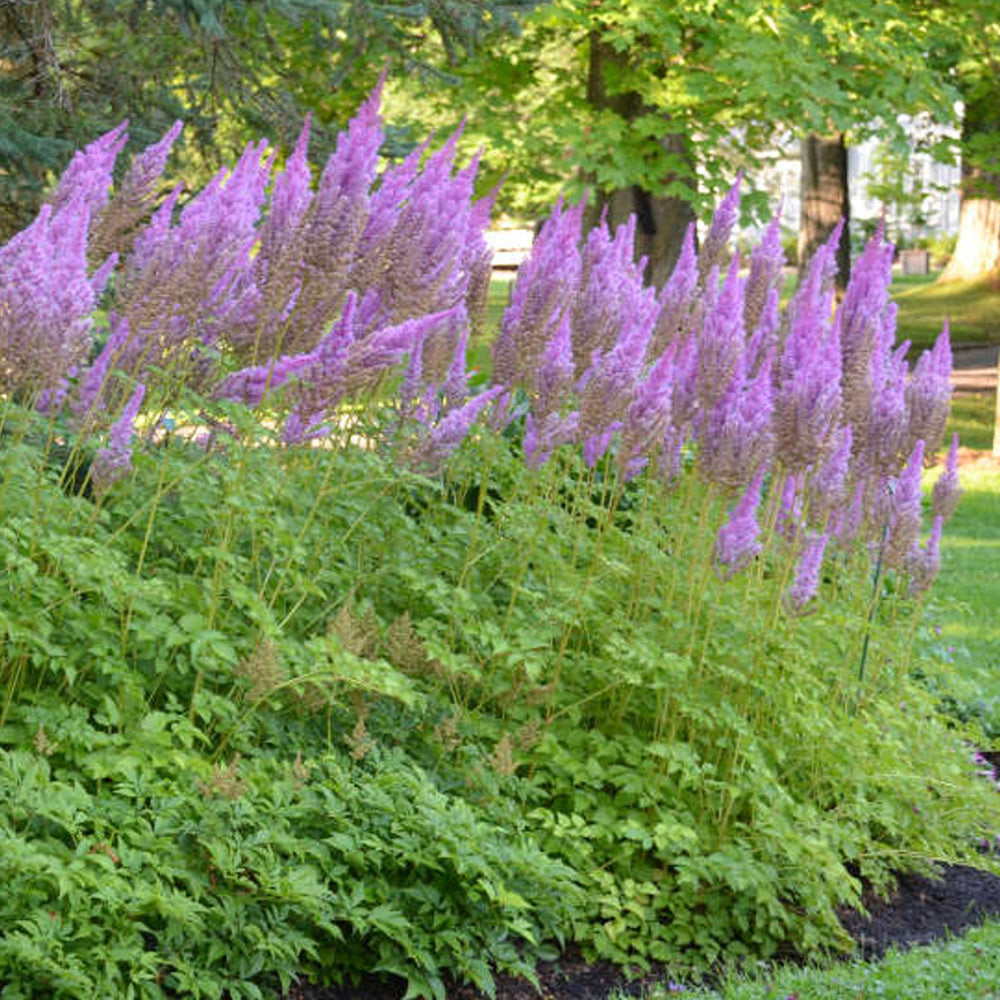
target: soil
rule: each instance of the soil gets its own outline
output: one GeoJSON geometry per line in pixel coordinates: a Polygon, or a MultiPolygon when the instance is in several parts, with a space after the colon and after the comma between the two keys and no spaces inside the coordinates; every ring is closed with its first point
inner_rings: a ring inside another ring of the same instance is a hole
{"type": "MultiPolygon", "coordinates": [[[[891,945],[903,949],[955,935],[992,917],[1000,917],[1000,877],[967,866],[955,865],[940,868],[940,880],[916,875],[903,876],[894,895],[885,901],[868,892],[862,899],[868,918],[853,910],[839,914],[842,924],[857,944],[856,956],[867,958],[880,958],[891,945]]],[[[586,963],[577,953],[569,951],[556,963],[543,963],[539,965],[540,994],[528,981],[498,977],[496,1000],[605,1000],[616,987],[625,995],[641,996],[643,989],[655,984],[670,985],[670,980],[656,970],[641,978],[628,980],[621,969],[608,963],[586,963]]],[[[406,990],[402,981],[366,977],[355,986],[317,987],[306,983],[296,984],[283,1000],[401,1000],[406,990]]],[[[448,989],[448,1000],[484,1000],[483,994],[468,986],[455,986],[448,989]]],[[[675,990],[681,997],[684,991],[679,985],[675,990]]]]}

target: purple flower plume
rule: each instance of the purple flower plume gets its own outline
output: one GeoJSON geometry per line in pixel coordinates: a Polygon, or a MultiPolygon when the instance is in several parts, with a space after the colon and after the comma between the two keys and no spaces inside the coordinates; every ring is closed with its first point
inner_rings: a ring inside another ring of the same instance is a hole
{"type": "Polygon", "coordinates": [[[546,463],[555,449],[574,440],[578,431],[579,414],[576,410],[563,417],[554,412],[546,415],[544,419],[536,421],[531,413],[527,414],[523,446],[526,462],[529,468],[538,469],[546,463]]]}
{"type": "Polygon", "coordinates": [[[596,354],[609,352],[618,341],[622,329],[630,323],[634,309],[648,310],[657,308],[653,303],[655,292],[645,287],[643,276],[644,263],[633,260],[635,220],[634,215],[611,235],[603,221],[588,234],[581,252],[581,273],[579,289],[572,307],[571,320],[573,354],[577,378],[590,367],[596,354]]]}
{"type": "Polygon", "coordinates": [[[620,468],[634,475],[652,458],[657,457],[670,424],[673,387],[675,344],[671,344],[651,368],[645,379],[637,384],[623,421],[622,440],[618,456],[620,468]]]}
{"type": "Polygon", "coordinates": [[[766,229],[761,242],[751,251],[750,272],[746,285],[744,300],[744,325],[747,331],[755,331],[772,293],[777,293],[785,260],[781,239],[780,209],[766,229]]]}
{"type": "Polygon", "coordinates": [[[62,175],[50,200],[53,212],[57,214],[75,202],[84,207],[89,218],[94,219],[107,203],[112,185],[114,164],[127,141],[128,120],[126,120],[74,155],[69,165],[62,175]]]}
{"type": "Polygon", "coordinates": [[[446,459],[461,443],[468,435],[472,427],[487,406],[500,396],[504,391],[503,386],[495,386],[470,399],[463,405],[450,411],[439,424],[430,431],[417,447],[413,456],[415,463],[434,471],[438,470],[446,459]]]}
{"type": "Polygon", "coordinates": [[[86,241],[89,215],[82,201],[75,201],[56,214],[49,205],[43,206],[35,221],[0,249],[0,391],[30,394],[55,389],[74,366],[84,362],[92,344],[91,317],[100,290],[87,275],[86,241]]]}
{"type": "Polygon", "coordinates": [[[780,460],[787,469],[802,470],[824,457],[830,448],[833,432],[840,417],[840,347],[837,330],[831,327],[832,290],[826,290],[823,285],[827,259],[833,249],[825,245],[814,257],[805,282],[798,291],[789,309],[790,321],[789,331],[778,363],[775,411],[776,449],[780,460]]]}
{"type": "Polygon", "coordinates": [[[895,482],[888,504],[888,539],[884,557],[885,566],[900,567],[919,536],[921,521],[921,479],[924,451],[924,442],[918,441],[911,454],[906,466],[895,482]]]}
{"type": "Polygon", "coordinates": [[[907,444],[911,449],[916,440],[924,440],[928,455],[937,454],[943,440],[950,406],[952,358],[947,322],[932,349],[922,353],[906,386],[905,397],[907,417],[907,444]]]}
{"type": "Polygon", "coordinates": [[[665,283],[659,297],[659,313],[650,346],[651,355],[660,356],[669,344],[686,334],[690,333],[689,326],[693,306],[697,298],[698,274],[694,224],[687,229],[681,253],[669,278],[665,283]]]}
{"type": "Polygon", "coordinates": [[[177,121],[162,138],[134,158],[126,174],[106,206],[97,210],[93,223],[89,256],[93,259],[100,259],[109,253],[127,251],[137,225],[143,221],[154,208],[163,172],[172,148],[182,129],[182,122],[177,121]]]}
{"type": "Polygon", "coordinates": [[[837,312],[837,320],[842,356],[842,386],[844,418],[854,429],[854,450],[861,455],[868,451],[869,435],[868,422],[872,397],[880,391],[879,379],[883,377],[895,332],[895,311],[889,299],[888,289],[892,278],[893,246],[884,242],[879,233],[869,242],[854,265],[844,298],[837,312]]]}
{"type": "Polygon", "coordinates": [[[495,382],[509,387],[532,384],[540,358],[574,299],[579,285],[582,266],[579,248],[583,204],[564,208],[560,200],[536,238],[529,256],[521,265],[511,293],[510,302],[502,317],[500,329],[493,348],[493,374],[495,382]]]}
{"type": "Polygon", "coordinates": [[[534,383],[535,398],[533,402],[533,411],[538,419],[542,420],[558,410],[573,386],[575,371],[569,314],[567,310],[543,352],[534,383]]]}
{"type": "Polygon", "coordinates": [[[949,520],[956,509],[961,498],[962,492],[958,475],[958,452],[959,440],[958,435],[954,433],[946,460],[944,470],[935,483],[932,493],[932,512],[935,517],[939,517],[945,521],[949,520]]]}
{"type": "Polygon", "coordinates": [[[808,508],[808,518],[811,524],[821,526],[828,515],[842,505],[845,499],[852,447],[852,433],[850,425],[844,424],[836,431],[835,444],[827,457],[812,474],[808,482],[809,503],[808,508]]]}
{"type": "Polygon", "coordinates": [[[630,290],[631,308],[621,329],[618,342],[610,351],[596,355],[590,369],[583,376],[580,394],[580,436],[585,442],[585,455],[588,465],[593,465],[607,447],[613,434],[620,427],[642,369],[657,312],[656,302],[651,292],[633,286],[630,290]]]}
{"type": "Polygon", "coordinates": [[[759,470],[769,464],[774,448],[772,417],[774,400],[771,365],[767,364],[750,381],[744,378],[742,371],[737,371],[725,393],[709,413],[699,438],[698,469],[703,478],[730,490],[742,489],[759,470]]]}
{"type": "Polygon", "coordinates": [[[760,502],[764,473],[762,469],[757,474],[731,512],[727,522],[719,529],[715,549],[715,559],[723,576],[727,578],[740,571],[752,562],[763,549],[759,539],[759,526],[756,519],[756,511],[760,502]]]}
{"type": "Polygon", "coordinates": [[[935,516],[930,535],[924,548],[915,545],[908,554],[904,563],[904,568],[910,578],[910,596],[917,596],[927,591],[933,583],[941,567],[940,544],[943,520],[941,516],[935,516]]]}
{"type": "Polygon", "coordinates": [[[820,573],[825,549],[829,539],[829,533],[812,534],[808,537],[796,568],[793,581],[784,595],[784,605],[791,614],[802,615],[818,591],[820,580],[820,573]]]}
{"type": "Polygon", "coordinates": [[[702,246],[698,262],[699,282],[704,285],[709,277],[711,270],[720,263],[722,256],[739,216],[740,192],[742,172],[718,206],[716,210],[702,246]]]}
{"type": "Polygon", "coordinates": [[[739,258],[734,256],[722,288],[707,314],[698,340],[697,377],[697,398],[703,413],[709,413],[730,385],[740,366],[745,350],[745,330],[743,324],[743,283],[738,274],[739,258]]]}
{"type": "Polygon", "coordinates": [[[109,432],[107,445],[96,453],[91,468],[91,479],[94,492],[98,495],[103,494],[112,484],[125,476],[131,463],[132,451],[132,439],[135,431],[134,425],[145,394],[145,385],[139,384],[109,432]]]}

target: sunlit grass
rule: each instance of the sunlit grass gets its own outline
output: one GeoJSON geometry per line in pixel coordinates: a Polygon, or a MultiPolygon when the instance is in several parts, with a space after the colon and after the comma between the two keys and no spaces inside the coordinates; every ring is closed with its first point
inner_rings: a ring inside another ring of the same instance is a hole
{"type": "MultiPolygon", "coordinates": [[[[950,672],[944,684],[951,708],[961,716],[978,720],[992,740],[1000,739],[1000,612],[1000,471],[999,466],[971,467],[960,469],[960,479],[965,492],[957,511],[946,527],[942,545],[942,569],[928,605],[924,635],[925,652],[945,665],[950,672]]],[[[934,472],[928,478],[928,485],[937,477],[934,472]]]]}
{"type": "Polygon", "coordinates": [[[953,432],[958,432],[961,444],[965,447],[978,450],[988,450],[992,448],[995,407],[994,392],[986,393],[965,393],[953,396],[948,432],[948,441],[953,432]]]}
{"type": "MultiPolygon", "coordinates": [[[[995,998],[1000,996],[1000,925],[992,923],[971,931],[961,938],[903,952],[891,952],[883,961],[840,963],[824,968],[787,968],[774,972],[764,968],[752,975],[730,978],[718,991],[658,987],[643,993],[643,1000],[682,1000],[686,997],[721,1000],[884,1000],[941,1000],[945,998],[995,998]]],[[[623,994],[612,994],[611,1000],[624,1000],[623,994]]]]}
{"type": "Polygon", "coordinates": [[[892,288],[893,299],[899,306],[897,321],[898,339],[910,339],[916,347],[929,346],[940,332],[944,319],[949,319],[952,343],[1000,343],[1000,291],[986,283],[938,283],[933,276],[903,277],[895,279],[892,288]]]}

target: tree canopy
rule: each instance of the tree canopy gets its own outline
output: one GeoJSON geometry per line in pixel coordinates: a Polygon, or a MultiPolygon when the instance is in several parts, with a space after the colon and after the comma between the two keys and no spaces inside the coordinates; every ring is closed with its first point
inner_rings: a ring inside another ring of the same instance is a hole
{"type": "Polygon", "coordinates": [[[331,147],[337,131],[373,85],[388,58],[403,74],[418,66],[440,79],[495,32],[516,30],[516,14],[532,6],[532,0],[428,0],[424,2],[359,0],[35,0],[30,3],[0,3],[0,231],[18,228],[34,212],[43,189],[76,148],[128,117],[133,141],[142,145],[160,136],[177,117],[186,122],[185,172],[203,177],[249,139],[263,134],[289,147],[307,112],[313,116],[313,147],[320,155],[331,147]]]}

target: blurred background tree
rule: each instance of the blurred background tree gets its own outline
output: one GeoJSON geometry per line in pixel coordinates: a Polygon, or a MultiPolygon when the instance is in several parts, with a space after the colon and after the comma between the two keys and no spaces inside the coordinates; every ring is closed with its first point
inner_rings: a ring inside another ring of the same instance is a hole
{"type": "MultiPolygon", "coordinates": [[[[313,148],[317,158],[329,151],[338,130],[373,86],[387,59],[402,77],[417,69],[442,83],[454,80],[450,68],[495,34],[518,29],[516,15],[533,6],[533,0],[431,0],[424,2],[357,0],[0,0],[0,240],[24,225],[36,211],[46,185],[63,168],[74,150],[128,117],[135,147],[156,140],[177,117],[185,119],[186,136],[178,171],[189,187],[196,186],[250,139],[264,135],[288,147],[309,111],[313,116],[313,148]]],[[[406,139],[390,130],[390,149],[393,139],[406,139]]]]}

